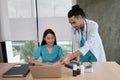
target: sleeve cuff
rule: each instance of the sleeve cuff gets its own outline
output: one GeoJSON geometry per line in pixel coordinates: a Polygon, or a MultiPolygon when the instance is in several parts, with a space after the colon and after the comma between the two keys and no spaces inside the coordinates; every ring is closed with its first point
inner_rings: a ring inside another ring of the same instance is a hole
{"type": "Polygon", "coordinates": [[[78,49],[82,54],[83,56],[87,54],[86,53],[90,50],[89,49],[88,47],[83,47],[85,46],[81,47],[82,48],[78,49]]]}

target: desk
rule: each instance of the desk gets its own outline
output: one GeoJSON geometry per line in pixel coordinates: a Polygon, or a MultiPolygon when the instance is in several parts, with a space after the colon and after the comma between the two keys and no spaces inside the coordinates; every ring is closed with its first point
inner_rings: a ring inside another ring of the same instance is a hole
{"type": "Polygon", "coordinates": [[[13,66],[15,64],[9,63],[0,63],[0,80],[120,80],[120,66],[115,62],[95,62],[94,61],[93,66],[94,71],[91,73],[85,73],[83,76],[82,74],[76,77],[73,77],[72,74],[72,70],[64,67],[62,67],[62,77],[60,78],[44,78],[36,79],[32,79],[31,73],[27,73],[29,74],[25,77],[23,78],[2,78],[2,74],[7,70],[13,66]]]}

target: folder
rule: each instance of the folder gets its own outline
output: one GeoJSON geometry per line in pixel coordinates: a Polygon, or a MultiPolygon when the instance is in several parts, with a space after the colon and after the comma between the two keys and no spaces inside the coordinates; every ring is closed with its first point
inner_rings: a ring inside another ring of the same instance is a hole
{"type": "Polygon", "coordinates": [[[7,77],[5,78],[10,77],[25,77],[29,71],[29,64],[16,64],[13,66],[2,75],[4,78],[7,77]]]}

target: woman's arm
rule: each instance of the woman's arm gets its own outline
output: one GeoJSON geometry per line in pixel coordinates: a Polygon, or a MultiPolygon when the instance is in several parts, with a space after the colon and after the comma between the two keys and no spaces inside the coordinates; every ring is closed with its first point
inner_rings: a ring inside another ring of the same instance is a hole
{"type": "Polygon", "coordinates": [[[35,60],[34,56],[33,58],[32,56],[29,60],[29,63],[37,66],[41,66],[44,65],[42,62],[35,60]]]}
{"type": "Polygon", "coordinates": [[[35,58],[34,57],[30,57],[29,62],[31,65],[35,60],[35,58]]]}

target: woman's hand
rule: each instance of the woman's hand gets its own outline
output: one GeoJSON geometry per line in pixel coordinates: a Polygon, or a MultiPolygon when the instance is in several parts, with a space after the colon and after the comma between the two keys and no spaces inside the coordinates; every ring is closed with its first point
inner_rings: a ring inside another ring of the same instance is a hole
{"type": "Polygon", "coordinates": [[[33,64],[37,66],[41,66],[44,65],[44,64],[36,60],[32,62],[34,63],[33,64]]]}
{"type": "Polygon", "coordinates": [[[63,61],[65,58],[65,56],[64,56],[60,58],[59,62],[63,61]]]}
{"type": "Polygon", "coordinates": [[[34,64],[35,58],[33,57],[31,57],[28,62],[28,63],[33,64],[34,64]]]}
{"type": "Polygon", "coordinates": [[[29,59],[29,64],[35,65],[38,66],[44,65],[42,63],[34,59],[36,58],[32,57],[29,59]]]}

